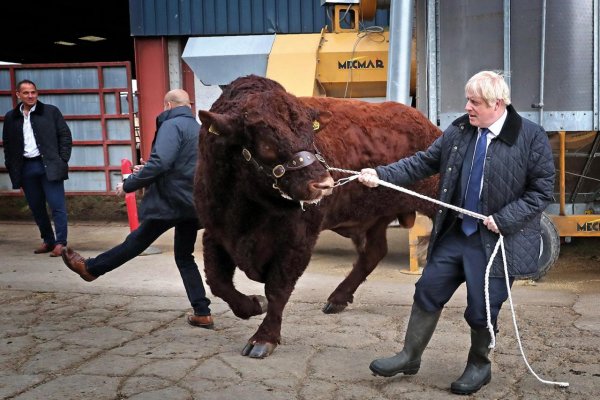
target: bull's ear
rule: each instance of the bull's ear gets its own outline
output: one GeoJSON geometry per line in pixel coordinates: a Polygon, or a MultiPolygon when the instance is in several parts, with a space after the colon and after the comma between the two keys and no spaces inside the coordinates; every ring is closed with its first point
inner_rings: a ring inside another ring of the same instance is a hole
{"type": "Polygon", "coordinates": [[[202,123],[202,125],[208,127],[208,131],[213,134],[218,135],[229,136],[235,134],[239,129],[239,118],[225,114],[220,114],[202,110],[201,109],[198,113],[199,118],[202,123]]]}
{"type": "Polygon", "coordinates": [[[326,127],[333,117],[331,112],[324,110],[318,110],[320,111],[316,111],[316,116],[313,123],[313,127],[315,131],[318,131],[323,129],[326,127]]]}

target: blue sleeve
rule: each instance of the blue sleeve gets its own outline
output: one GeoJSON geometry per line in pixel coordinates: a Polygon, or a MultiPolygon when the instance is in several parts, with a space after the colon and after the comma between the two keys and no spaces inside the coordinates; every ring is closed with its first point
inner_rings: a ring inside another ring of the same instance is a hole
{"type": "Polygon", "coordinates": [[[379,179],[400,186],[411,185],[418,181],[433,175],[439,172],[442,144],[444,136],[442,135],[434,141],[434,142],[427,150],[418,152],[412,156],[400,160],[391,164],[384,166],[380,166],[376,168],[379,179]]]}
{"type": "Polygon", "coordinates": [[[123,188],[125,192],[132,192],[138,189],[149,186],[160,176],[172,169],[174,163],[177,157],[182,139],[179,130],[176,125],[168,123],[168,121],[162,124],[156,135],[156,139],[149,158],[143,168],[136,174],[130,175],[124,182],[123,188]]]}

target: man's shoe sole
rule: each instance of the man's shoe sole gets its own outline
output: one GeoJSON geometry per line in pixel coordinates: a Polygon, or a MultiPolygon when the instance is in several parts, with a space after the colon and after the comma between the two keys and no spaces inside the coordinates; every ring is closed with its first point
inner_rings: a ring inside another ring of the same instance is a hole
{"type": "Polygon", "coordinates": [[[374,375],[378,376],[387,377],[391,377],[396,375],[400,373],[402,373],[405,375],[416,375],[419,370],[419,368],[415,368],[403,370],[402,369],[397,371],[391,372],[384,371],[376,368],[375,366],[371,365],[370,364],[369,368],[372,372],[374,375]]]}
{"type": "Polygon", "coordinates": [[[91,282],[98,278],[88,273],[88,277],[83,275],[78,271],[72,267],[71,262],[67,256],[68,247],[63,247],[62,251],[61,252],[61,256],[64,263],[69,269],[79,275],[83,280],[87,282],[91,282]]]}

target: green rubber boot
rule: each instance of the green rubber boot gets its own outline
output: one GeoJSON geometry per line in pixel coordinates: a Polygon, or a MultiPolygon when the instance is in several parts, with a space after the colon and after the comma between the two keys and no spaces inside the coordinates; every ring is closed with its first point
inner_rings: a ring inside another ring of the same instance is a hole
{"type": "Polygon", "coordinates": [[[390,377],[400,373],[407,375],[413,375],[417,373],[420,367],[421,360],[421,356],[431,338],[441,314],[441,310],[434,313],[430,313],[423,310],[414,302],[412,308],[404,343],[404,347],[402,351],[394,356],[387,358],[382,358],[374,360],[369,367],[374,374],[379,376],[390,377]]]}
{"type": "Polygon", "coordinates": [[[451,384],[451,392],[456,394],[467,395],[477,392],[480,388],[487,384],[491,381],[491,362],[488,357],[490,350],[488,346],[491,342],[491,337],[490,332],[486,329],[477,330],[471,329],[471,346],[466,367],[461,377],[451,384]]]}

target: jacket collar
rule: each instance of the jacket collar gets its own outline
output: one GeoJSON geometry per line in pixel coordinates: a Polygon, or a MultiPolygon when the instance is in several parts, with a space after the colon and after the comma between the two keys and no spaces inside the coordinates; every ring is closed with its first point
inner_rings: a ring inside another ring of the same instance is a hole
{"type": "Polygon", "coordinates": [[[186,106],[178,106],[164,111],[156,117],[156,121],[157,131],[164,121],[178,117],[182,116],[194,118],[193,112],[190,107],[186,106]]]}
{"type": "MultiPolygon", "coordinates": [[[[510,146],[512,146],[516,141],[520,131],[522,123],[522,119],[511,104],[507,108],[508,114],[500,133],[497,138],[510,146]]],[[[462,126],[467,132],[476,131],[477,128],[473,126],[469,123],[468,114],[466,114],[451,122],[453,126],[461,127],[462,126]]]]}
{"type": "MultiPolygon", "coordinates": [[[[31,114],[43,114],[45,106],[42,102],[38,100],[35,105],[33,111],[32,109],[31,114]]],[[[23,117],[23,115],[21,111],[22,102],[19,102],[15,108],[12,116],[16,118],[23,117]]]]}

